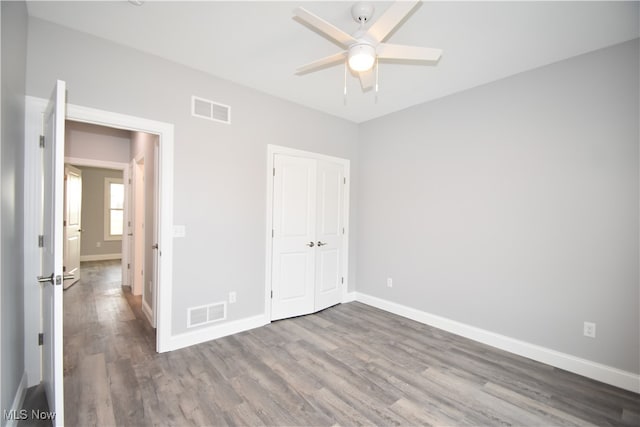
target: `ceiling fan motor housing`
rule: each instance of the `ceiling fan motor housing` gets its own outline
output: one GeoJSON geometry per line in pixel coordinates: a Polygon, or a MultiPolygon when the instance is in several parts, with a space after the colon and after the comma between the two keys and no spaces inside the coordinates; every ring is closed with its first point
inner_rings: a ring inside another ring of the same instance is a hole
{"type": "Polygon", "coordinates": [[[353,18],[357,23],[362,24],[368,22],[372,18],[375,8],[371,3],[365,2],[358,2],[353,5],[351,9],[351,13],[353,18]]]}

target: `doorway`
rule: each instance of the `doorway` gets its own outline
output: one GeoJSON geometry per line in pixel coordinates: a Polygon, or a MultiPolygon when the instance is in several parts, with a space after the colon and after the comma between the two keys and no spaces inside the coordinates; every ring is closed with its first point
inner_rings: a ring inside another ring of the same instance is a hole
{"type": "Polygon", "coordinates": [[[155,271],[159,252],[155,249],[157,242],[157,185],[156,180],[158,135],[67,121],[66,130],[66,163],[75,165],[83,171],[86,183],[83,191],[85,202],[82,216],[83,228],[81,261],[95,261],[118,260],[121,264],[121,284],[131,289],[133,295],[142,296],[144,312],[151,325],[155,328],[155,300],[157,281],[155,271]]]}
{"type": "MultiPolygon", "coordinates": [[[[67,104],[66,118],[73,121],[153,134],[158,136],[157,153],[158,162],[157,179],[157,217],[158,231],[156,241],[158,245],[157,254],[157,291],[154,295],[156,319],[156,351],[161,352],[169,351],[176,347],[171,336],[171,303],[172,285],[173,231],[173,152],[174,128],[172,124],[81,106],[67,104]]],[[[42,200],[38,195],[42,194],[42,152],[37,142],[42,134],[42,115],[47,103],[45,99],[27,96],[25,100],[26,119],[25,134],[25,194],[33,197],[25,197],[25,254],[24,277],[25,283],[31,283],[41,270],[40,261],[41,249],[35,243],[41,234],[42,218],[38,213],[42,208],[42,200]]],[[[42,331],[42,314],[39,302],[41,298],[41,288],[36,286],[25,286],[25,335],[35,337],[42,331]]],[[[37,385],[42,377],[42,355],[36,339],[27,339],[25,343],[25,368],[27,372],[28,386],[37,385]]]]}

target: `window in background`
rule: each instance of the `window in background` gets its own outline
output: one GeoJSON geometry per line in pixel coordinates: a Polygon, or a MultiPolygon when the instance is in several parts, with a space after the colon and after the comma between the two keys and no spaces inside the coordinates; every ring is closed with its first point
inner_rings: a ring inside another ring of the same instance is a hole
{"type": "Polygon", "coordinates": [[[124,227],[124,187],[123,180],[118,178],[105,178],[105,240],[121,240],[124,227]]]}

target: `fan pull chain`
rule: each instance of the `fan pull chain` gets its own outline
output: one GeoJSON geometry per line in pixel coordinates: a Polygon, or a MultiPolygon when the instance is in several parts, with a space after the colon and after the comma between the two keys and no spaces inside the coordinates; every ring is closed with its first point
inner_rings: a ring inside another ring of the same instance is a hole
{"type": "Polygon", "coordinates": [[[347,61],[345,61],[344,76],[344,88],[343,92],[344,100],[343,100],[345,107],[347,104],[347,61]]]}
{"type": "Polygon", "coordinates": [[[377,105],[378,101],[378,97],[379,87],[378,81],[379,77],[379,61],[377,55],[376,58],[376,64],[375,66],[376,70],[376,74],[375,93],[375,102],[377,105]]]}

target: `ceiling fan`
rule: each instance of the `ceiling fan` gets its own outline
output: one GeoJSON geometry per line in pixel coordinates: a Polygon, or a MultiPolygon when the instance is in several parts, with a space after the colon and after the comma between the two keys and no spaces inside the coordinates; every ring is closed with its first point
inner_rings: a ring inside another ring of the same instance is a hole
{"type": "Polygon", "coordinates": [[[387,59],[436,63],[442,55],[442,49],[392,44],[384,42],[391,33],[408,15],[421,0],[410,0],[408,1],[395,1],[368,29],[364,28],[373,15],[374,9],[372,3],[360,2],[353,5],[351,12],[354,19],[361,27],[351,35],[301,7],[294,10],[295,16],[302,21],[326,36],[346,50],[323,58],[298,68],[296,74],[301,75],[346,61],[350,69],[358,74],[363,91],[370,88],[374,85],[375,78],[373,69],[379,59],[387,59]]]}

